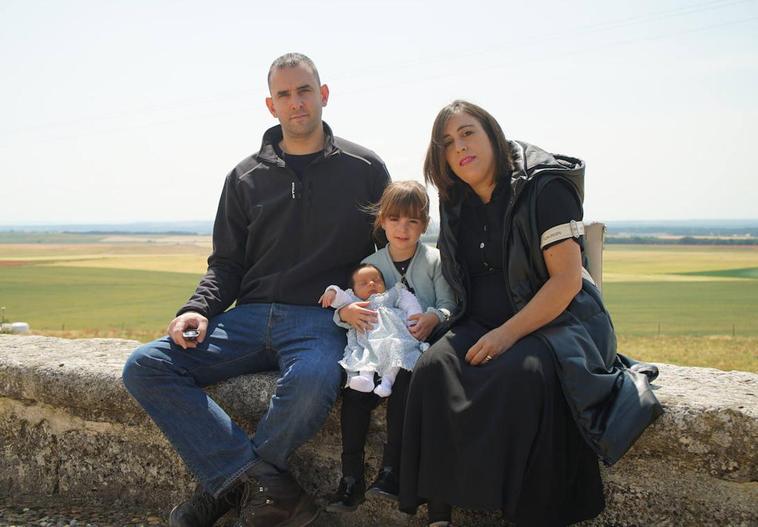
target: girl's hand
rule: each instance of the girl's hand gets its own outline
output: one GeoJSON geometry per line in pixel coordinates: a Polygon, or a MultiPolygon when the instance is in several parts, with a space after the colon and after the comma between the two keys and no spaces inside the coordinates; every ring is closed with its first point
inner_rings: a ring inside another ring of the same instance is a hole
{"type": "Polygon", "coordinates": [[[377,312],[366,308],[370,304],[367,300],[362,302],[355,302],[347,305],[339,309],[338,312],[341,320],[351,326],[358,331],[369,331],[377,320],[377,312]]]}
{"type": "Polygon", "coordinates": [[[468,351],[464,359],[472,365],[476,366],[485,364],[506,351],[515,343],[515,340],[510,332],[505,329],[503,325],[490,331],[481,337],[468,351]]]}
{"type": "Polygon", "coordinates": [[[439,318],[433,313],[422,313],[409,316],[409,320],[417,322],[412,326],[408,328],[410,332],[418,341],[422,342],[426,340],[439,323],[439,318]]]}
{"type": "Polygon", "coordinates": [[[320,297],[318,301],[323,308],[331,307],[336,297],[336,293],[333,289],[329,289],[320,297]]]}

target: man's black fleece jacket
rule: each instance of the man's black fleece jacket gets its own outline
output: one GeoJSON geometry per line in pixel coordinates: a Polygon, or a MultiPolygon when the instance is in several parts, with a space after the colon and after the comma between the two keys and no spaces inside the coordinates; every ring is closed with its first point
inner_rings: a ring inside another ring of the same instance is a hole
{"type": "Polygon", "coordinates": [[[278,303],[314,306],[326,287],[331,284],[345,284],[349,270],[375,249],[371,234],[373,218],[364,210],[366,206],[378,201],[390,178],[383,161],[371,151],[333,135],[330,128],[324,122],[325,144],[323,153],[304,169],[301,179],[277,154],[274,146],[283,139],[280,125],[270,129],[264,135],[260,151],[239,163],[226,178],[219,204],[213,231],[213,250],[208,260],[208,269],[191,298],[176,314],[193,311],[210,318],[222,312],[233,303],[278,303]]]}

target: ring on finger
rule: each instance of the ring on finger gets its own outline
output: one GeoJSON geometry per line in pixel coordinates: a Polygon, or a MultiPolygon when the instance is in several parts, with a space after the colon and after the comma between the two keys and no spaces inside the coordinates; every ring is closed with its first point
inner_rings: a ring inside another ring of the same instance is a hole
{"type": "Polygon", "coordinates": [[[493,356],[489,354],[487,354],[484,360],[485,364],[493,359],[493,356]]]}

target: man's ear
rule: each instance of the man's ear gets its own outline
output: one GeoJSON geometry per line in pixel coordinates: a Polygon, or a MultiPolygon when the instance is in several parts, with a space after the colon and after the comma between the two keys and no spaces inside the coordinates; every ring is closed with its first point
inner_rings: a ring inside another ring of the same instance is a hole
{"type": "Polygon", "coordinates": [[[328,86],[325,84],[320,87],[320,90],[322,106],[323,107],[327,106],[327,104],[329,96],[329,90],[328,86]]]}
{"type": "Polygon", "coordinates": [[[276,111],[274,107],[272,98],[270,97],[266,97],[265,101],[268,109],[271,114],[274,118],[278,118],[276,111]]]}

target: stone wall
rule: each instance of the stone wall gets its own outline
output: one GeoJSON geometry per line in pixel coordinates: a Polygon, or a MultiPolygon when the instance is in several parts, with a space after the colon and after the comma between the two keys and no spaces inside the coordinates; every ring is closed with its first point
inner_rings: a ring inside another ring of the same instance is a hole
{"type": "MultiPolygon", "coordinates": [[[[88,495],[113,500],[113,504],[136,503],[167,509],[190,492],[193,483],[174,451],[121,384],[120,373],[124,361],[137,342],[112,339],[67,340],[45,337],[0,335],[0,494],[20,495],[39,494],[88,495]]],[[[588,525],[758,525],[758,468],[756,462],[756,439],[758,435],[758,374],[660,365],[661,375],[653,386],[666,411],[617,465],[603,470],[608,506],[604,513],[588,525]]],[[[320,433],[293,456],[293,471],[308,490],[320,495],[332,491],[339,478],[339,408],[334,409],[320,433]]],[[[274,374],[258,374],[234,379],[209,389],[218,402],[251,433],[258,417],[265,411],[274,386],[274,374]]],[[[317,524],[324,526],[423,525],[423,515],[410,519],[384,502],[367,502],[355,513],[345,516],[322,514],[317,524]]],[[[376,411],[367,449],[367,463],[376,470],[384,433],[383,410],[376,411]]],[[[502,525],[499,515],[457,511],[454,519],[459,526],[502,525]]]]}

